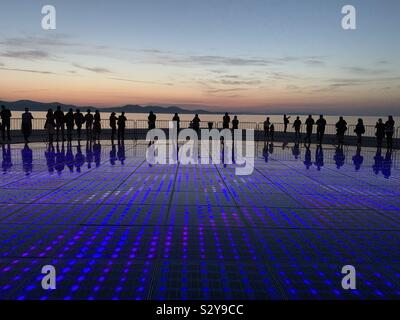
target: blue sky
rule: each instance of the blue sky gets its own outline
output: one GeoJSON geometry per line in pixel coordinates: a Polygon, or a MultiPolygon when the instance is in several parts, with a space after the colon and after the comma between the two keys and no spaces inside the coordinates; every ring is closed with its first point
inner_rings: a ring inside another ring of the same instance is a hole
{"type": "Polygon", "coordinates": [[[83,104],[112,105],[131,103],[152,104],[175,104],[189,107],[208,106],[212,108],[230,107],[254,110],[272,110],[285,108],[289,111],[322,108],[329,112],[338,108],[370,111],[377,109],[392,113],[398,110],[400,99],[400,43],[398,33],[400,29],[400,1],[390,0],[337,1],[293,0],[208,1],[174,0],[154,1],[18,1],[2,0],[0,15],[0,75],[0,100],[35,99],[83,104]],[[341,28],[341,7],[349,3],[357,8],[357,30],[347,32],[341,28]],[[55,5],[57,12],[57,30],[45,31],[41,29],[41,7],[47,4],[55,5]]]}

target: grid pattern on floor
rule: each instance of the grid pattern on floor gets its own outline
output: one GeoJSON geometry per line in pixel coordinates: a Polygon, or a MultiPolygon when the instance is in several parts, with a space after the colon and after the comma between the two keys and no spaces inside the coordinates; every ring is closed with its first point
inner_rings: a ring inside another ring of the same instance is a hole
{"type": "Polygon", "coordinates": [[[290,144],[286,151],[289,155],[283,159],[281,155],[256,156],[253,175],[237,177],[233,165],[148,165],[143,156],[144,144],[127,144],[117,148],[104,143],[96,146],[60,146],[50,149],[35,143],[28,148],[13,144],[3,159],[3,171],[0,182],[0,299],[303,299],[400,299],[400,170],[385,167],[385,175],[376,170],[376,159],[367,159],[367,155],[374,154],[370,149],[365,155],[365,162],[370,164],[356,169],[348,163],[338,167],[334,159],[325,159],[324,167],[305,160],[302,152],[298,160],[291,156],[290,144]],[[41,268],[45,265],[55,265],[57,272],[57,290],[46,291],[41,288],[41,268]],[[355,265],[357,272],[357,290],[345,291],[341,287],[343,265],[355,265]]]}

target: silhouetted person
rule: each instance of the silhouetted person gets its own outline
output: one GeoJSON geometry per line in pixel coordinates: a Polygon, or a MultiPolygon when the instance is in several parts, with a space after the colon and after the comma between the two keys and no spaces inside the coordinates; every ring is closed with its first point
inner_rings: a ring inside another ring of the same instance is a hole
{"type": "Polygon", "coordinates": [[[271,142],[274,142],[274,135],[275,131],[274,124],[271,124],[270,129],[270,134],[271,142]]]}
{"type": "Polygon", "coordinates": [[[339,169],[344,165],[345,161],[345,156],[343,150],[343,148],[338,146],[336,149],[334,157],[334,160],[336,164],[337,169],[339,169]]]}
{"type": "Polygon", "coordinates": [[[270,120],[270,116],[269,118],[268,116],[264,122],[264,141],[267,140],[269,140],[270,134],[270,127],[271,123],[270,120]]]}
{"type": "Polygon", "coordinates": [[[324,119],[323,115],[320,115],[319,119],[316,121],[317,129],[317,140],[320,145],[322,145],[324,136],[327,123],[328,122],[324,119]]]}
{"type": "Polygon", "coordinates": [[[234,116],[234,119],[232,121],[232,129],[235,130],[239,129],[239,121],[237,117],[238,116],[234,116]]]}
{"type": "Polygon", "coordinates": [[[4,143],[2,146],[2,165],[3,173],[5,173],[10,169],[11,169],[13,165],[12,162],[11,151],[10,144],[7,144],[7,147],[4,143]]]}
{"type": "Polygon", "coordinates": [[[229,129],[230,121],[230,117],[228,113],[225,113],[224,117],[223,118],[223,129],[229,129]]]}
{"type": "Polygon", "coordinates": [[[52,109],[50,108],[47,113],[46,117],[45,128],[47,132],[48,136],[48,140],[49,144],[52,144],[54,139],[55,127],[56,127],[55,118],[54,114],[52,109]]]}
{"type": "Polygon", "coordinates": [[[376,131],[375,136],[376,134],[377,143],[377,147],[380,148],[382,147],[384,136],[385,138],[385,129],[386,131],[385,125],[382,120],[383,119],[379,119],[375,127],[376,131]]]}
{"type": "Polygon", "coordinates": [[[94,135],[94,141],[100,141],[101,127],[101,118],[100,113],[97,109],[95,112],[94,119],[93,131],[94,135]]]}
{"type": "Polygon", "coordinates": [[[118,144],[124,143],[125,137],[125,130],[127,118],[125,116],[125,112],[122,112],[120,116],[119,115],[117,123],[118,125],[118,144]]]}
{"type": "Polygon", "coordinates": [[[311,137],[313,130],[313,126],[315,123],[315,122],[311,115],[309,115],[305,122],[306,126],[306,135],[305,142],[310,144],[311,142],[311,137]]]}
{"type": "Polygon", "coordinates": [[[172,121],[176,123],[177,132],[179,133],[180,129],[180,118],[178,114],[179,113],[175,113],[174,118],[173,116],[172,121]]]}
{"type": "Polygon", "coordinates": [[[301,135],[300,130],[301,132],[301,127],[302,123],[299,116],[297,116],[297,117],[293,124],[293,128],[295,129],[295,137],[296,141],[299,141],[301,139],[301,135]]]}
{"type": "Polygon", "coordinates": [[[196,132],[198,135],[200,128],[200,123],[201,121],[198,115],[199,114],[195,114],[195,116],[193,120],[192,119],[192,124],[193,128],[196,132]]]}
{"type": "Polygon", "coordinates": [[[287,131],[288,126],[290,122],[289,119],[291,118],[289,115],[289,118],[286,114],[283,116],[284,128],[284,133],[288,132],[287,131]]]}
{"type": "Polygon", "coordinates": [[[324,156],[323,149],[321,145],[318,145],[316,149],[315,160],[315,164],[317,167],[317,169],[319,172],[324,165],[324,156]]]}
{"type": "Polygon", "coordinates": [[[293,147],[292,149],[292,153],[296,160],[299,159],[300,153],[300,146],[298,142],[296,142],[293,147]]]}
{"type": "Polygon", "coordinates": [[[111,139],[113,145],[114,143],[115,137],[117,130],[117,120],[116,113],[114,112],[112,112],[109,118],[109,125],[111,128],[111,139]]]}
{"type": "Polygon", "coordinates": [[[7,138],[10,142],[11,138],[10,133],[11,119],[12,115],[10,110],[6,109],[4,105],[2,105],[1,108],[0,114],[1,122],[2,126],[1,124],[2,138],[4,142],[6,139],[6,132],[7,134],[7,138]]]}
{"type": "Polygon", "coordinates": [[[58,142],[59,140],[59,134],[61,130],[61,140],[64,141],[65,141],[64,131],[65,129],[65,116],[63,111],[62,111],[60,106],[57,106],[57,108],[55,112],[54,113],[55,122],[56,134],[56,138],[58,142]]]}
{"type": "Polygon", "coordinates": [[[393,116],[389,116],[388,119],[385,124],[385,130],[387,142],[387,147],[388,149],[392,149],[393,147],[393,139],[395,123],[393,119],[393,116]]]}
{"type": "Polygon", "coordinates": [[[360,119],[359,117],[358,122],[354,130],[357,136],[357,145],[360,146],[362,145],[362,136],[365,132],[365,127],[361,118],[360,119]]]}
{"type": "Polygon", "coordinates": [[[67,132],[67,138],[68,142],[70,142],[72,141],[73,131],[75,123],[75,122],[73,110],[72,107],[65,116],[65,121],[67,132]]]}
{"type": "Polygon", "coordinates": [[[377,175],[381,172],[382,168],[383,160],[382,153],[382,149],[379,147],[377,147],[376,153],[374,157],[374,161],[373,168],[374,173],[377,175]]]}
{"type": "Polygon", "coordinates": [[[388,149],[386,153],[385,158],[382,165],[382,173],[386,179],[389,179],[391,175],[392,159],[392,153],[391,149],[388,149]]]}
{"type": "Polygon", "coordinates": [[[306,167],[306,169],[310,169],[311,165],[312,167],[311,151],[309,144],[308,146],[307,144],[306,148],[304,164],[306,167]]]}
{"type": "Polygon", "coordinates": [[[75,114],[74,115],[75,123],[77,127],[77,131],[78,141],[82,140],[81,139],[81,131],[82,127],[85,122],[85,117],[80,111],[80,109],[77,109],[75,114]]]}
{"type": "Polygon", "coordinates": [[[25,143],[29,143],[29,138],[32,132],[32,123],[33,117],[28,108],[25,108],[25,112],[22,115],[21,130],[24,137],[24,139],[25,143]]]}
{"type": "Polygon", "coordinates": [[[93,137],[93,127],[94,117],[92,113],[91,115],[91,110],[89,109],[88,108],[87,113],[85,116],[86,130],[86,137],[87,141],[91,140],[93,137]]]}
{"type": "Polygon", "coordinates": [[[151,130],[156,128],[156,115],[152,112],[154,111],[150,111],[148,118],[148,129],[151,130]]]}
{"type": "Polygon", "coordinates": [[[23,166],[23,170],[27,176],[31,174],[29,173],[32,173],[33,167],[33,153],[28,144],[26,142],[24,146],[24,147],[21,151],[22,162],[23,166]]]}
{"type": "Polygon", "coordinates": [[[342,116],[341,116],[336,124],[336,129],[337,133],[338,145],[339,147],[343,147],[344,143],[344,136],[347,130],[347,123],[343,118],[342,116]]]}
{"type": "Polygon", "coordinates": [[[357,148],[356,154],[352,158],[354,166],[356,171],[359,171],[364,160],[364,158],[361,154],[361,143],[357,148]]]}

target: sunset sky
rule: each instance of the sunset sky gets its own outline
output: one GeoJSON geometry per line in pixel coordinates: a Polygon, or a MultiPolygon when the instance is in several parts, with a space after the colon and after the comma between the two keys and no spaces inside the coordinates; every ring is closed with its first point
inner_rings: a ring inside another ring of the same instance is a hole
{"type": "Polygon", "coordinates": [[[110,106],[129,104],[177,105],[189,108],[207,108],[211,110],[270,111],[311,111],[365,113],[400,113],[400,0],[350,0],[346,1],[296,0],[196,0],[127,0],[101,1],[50,0],[42,1],[20,0],[0,0],[0,100],[11,101],[25,99],[47,102],[56,101],[81,105],[110,106]],[[346,4],[353,4],[357,10],[357,31],[344,31],[341,26],[341,7],[346,4]],[[47,4],[55,5],[57,12],[57,30],[45,31],[41,29],[41,7],[47,4]]]}

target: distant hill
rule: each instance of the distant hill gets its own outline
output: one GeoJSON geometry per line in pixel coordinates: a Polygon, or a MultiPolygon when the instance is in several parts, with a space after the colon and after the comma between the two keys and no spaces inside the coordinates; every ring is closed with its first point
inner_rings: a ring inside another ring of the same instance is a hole
{"type": "Polygon", "coordinates": [[[5,105],[9,109],[15,111],[23,111],[28,108],[32,111],[46,111],[50,108],[56,109],[60,105],[64,111],[66,111],[71,108],[75,109],[78,108],[82,111],[89,109],[93,110],[97,109],[103,112],[112,112],[141,113],[147,113],[150,111],[157,113],[169,113],[192,114],[196,113],[201,114],[218,114],[223,112],[212,112],[204,110],[189,110],[181,108],[182,107],[172,106],[165,107],[159,106],[151,106],[129,105],[110,107],[77,106],[73,105],[65,104],[57,102],[49,103],[38,102],[29,100],[21,100],[13,102],[0,101],[0,105],[5,105]]]}

